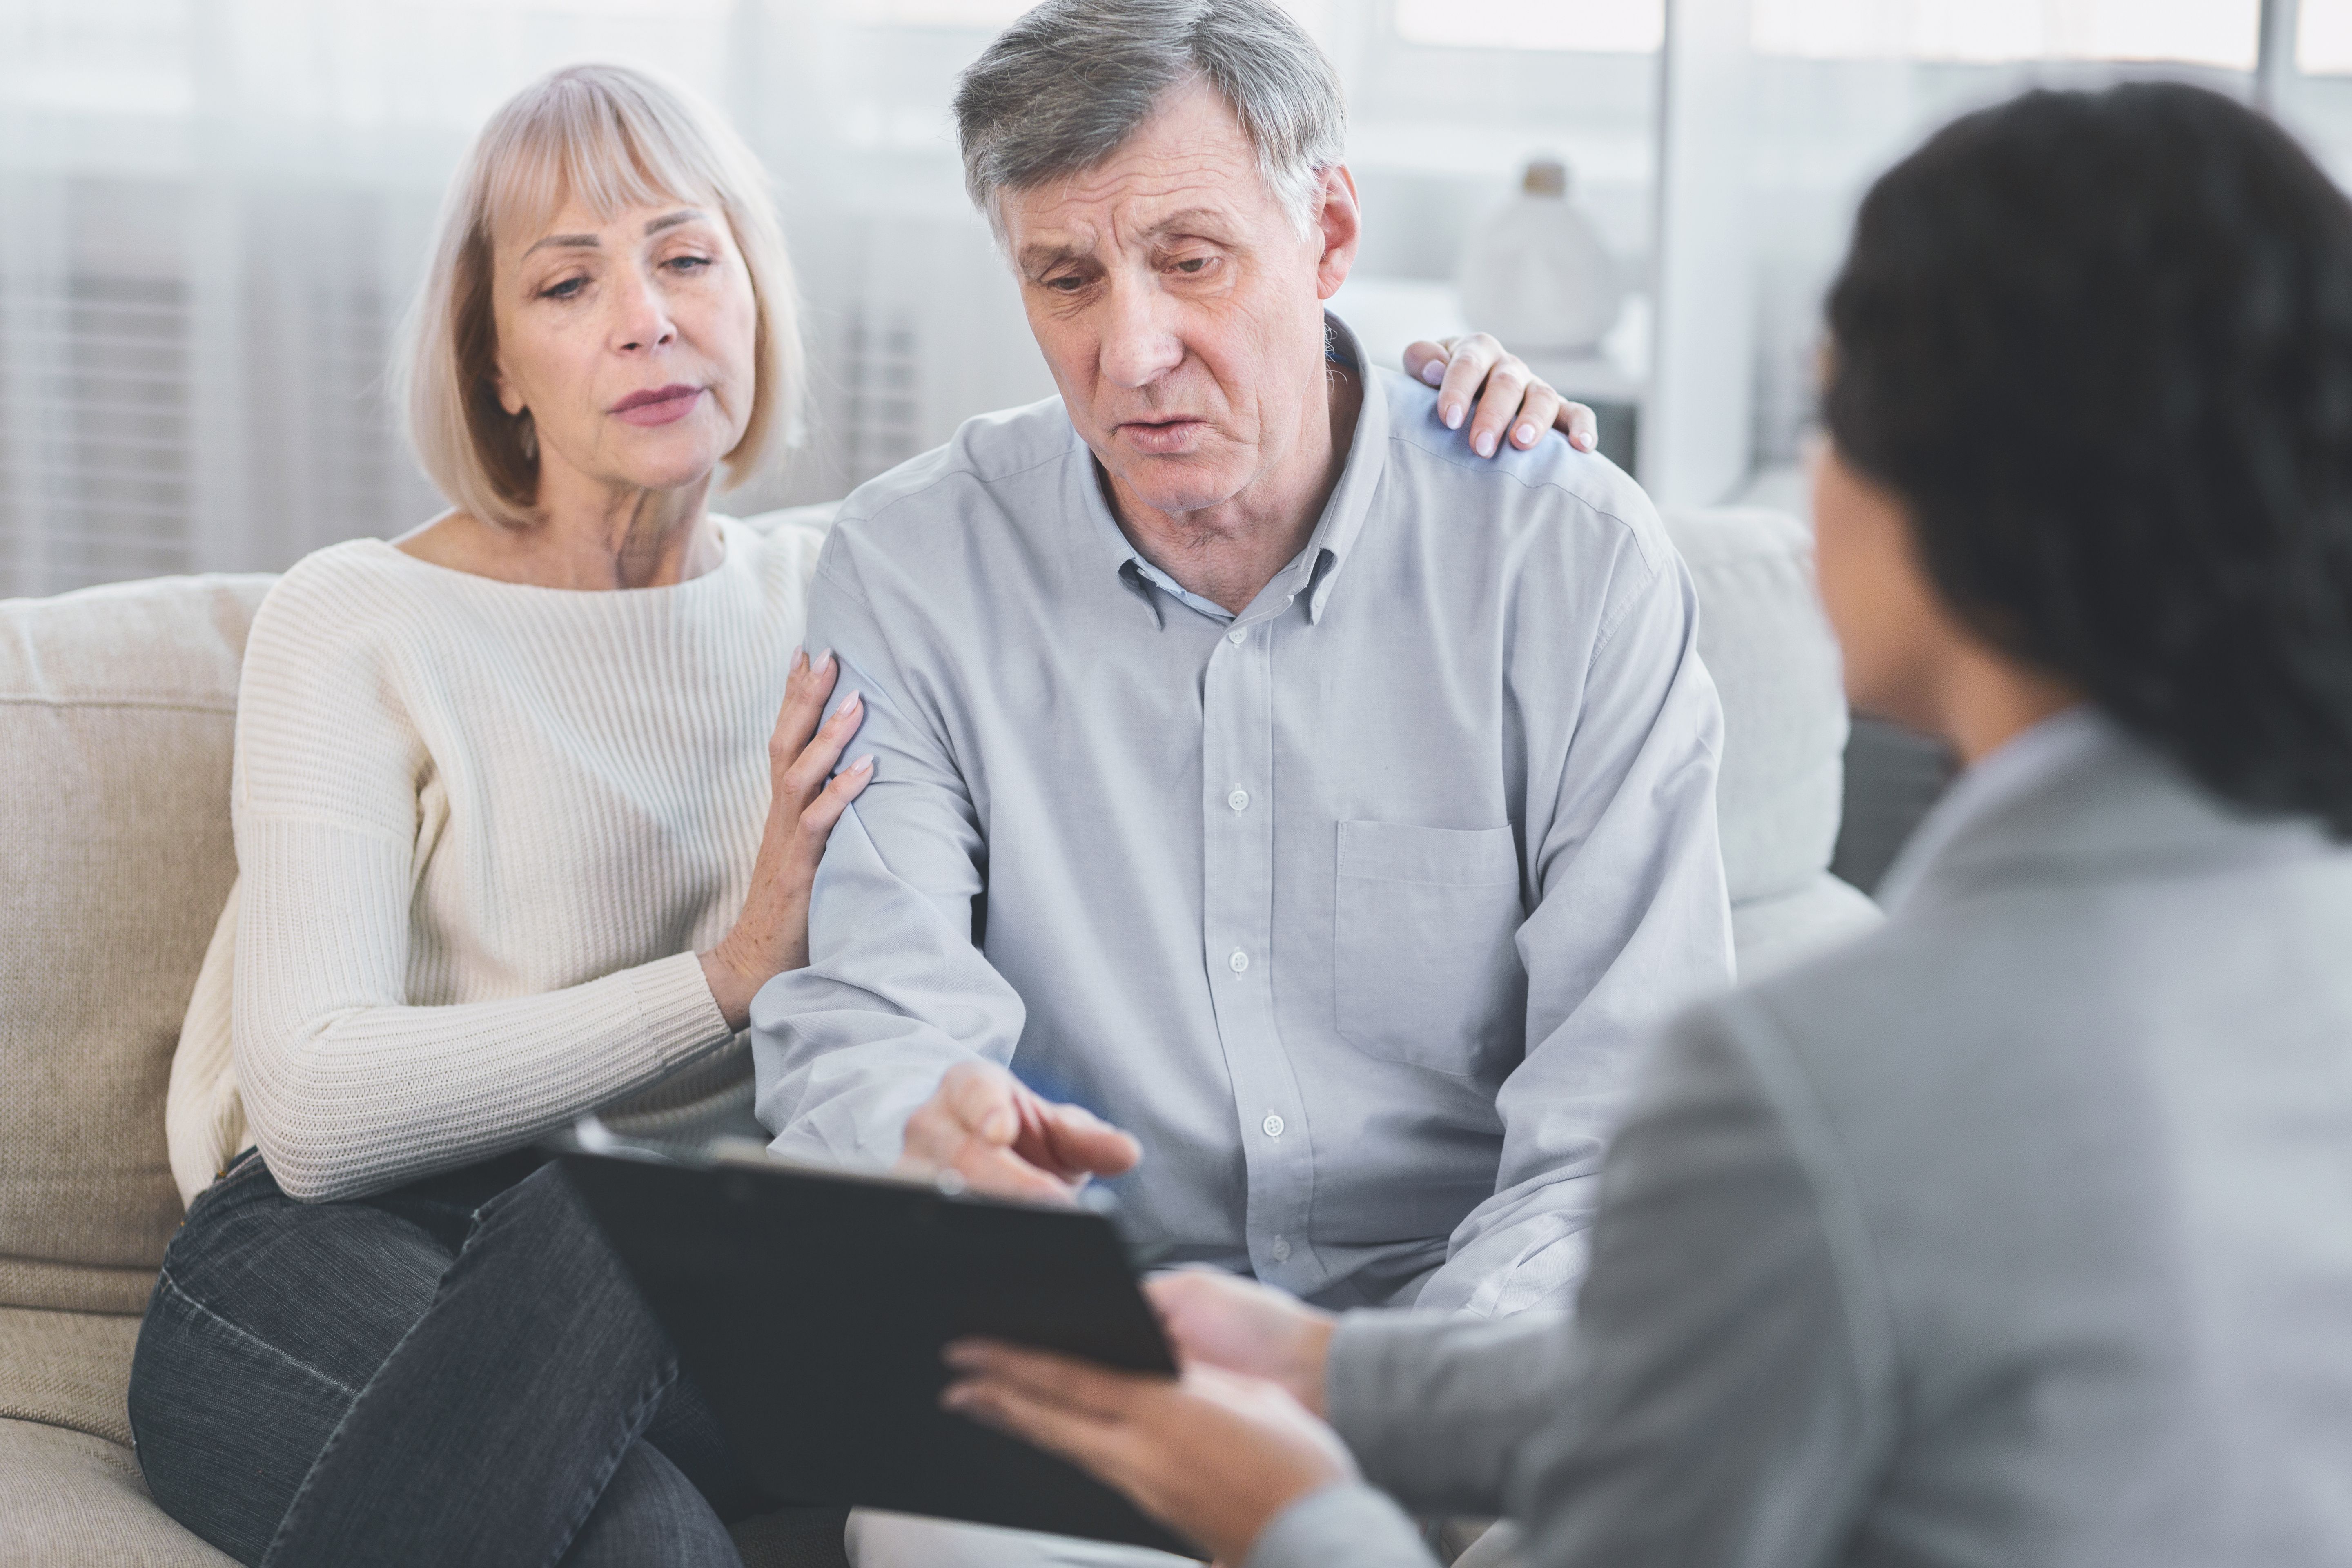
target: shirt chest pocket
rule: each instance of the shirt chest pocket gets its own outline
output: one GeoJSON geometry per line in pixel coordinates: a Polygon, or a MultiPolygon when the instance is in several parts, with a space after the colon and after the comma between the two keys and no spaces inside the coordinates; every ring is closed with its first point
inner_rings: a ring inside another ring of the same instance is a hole
{"type": "Polygon", "coordinates": [[[1358,821],[1339,824],[1334,936],[1335,1025],[1343,1038],[1368,1056],[1459,1074],[1471,1073],[1518,1039],[1525,976],[1513,940],[1523,919],[1517,850],[1511,827],[1464,830],[1358,821]]]}

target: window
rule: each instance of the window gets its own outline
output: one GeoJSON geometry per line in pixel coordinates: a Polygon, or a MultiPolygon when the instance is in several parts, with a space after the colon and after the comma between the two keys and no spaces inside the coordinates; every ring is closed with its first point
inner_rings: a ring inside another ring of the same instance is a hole
{"type": "MultiPolygon", "coordinates": [[[[1988,62],[2048,59],[2163,60],[2247,70],[2254,68],[2259,44],[2260,0],[1754,0],[1752,38],[1758,52],[1811,58],[1885,58],[1988,62]]],[[[2310,37],[2315,10],[2352,11],[2352,0],[2326,5],[2305,0],[2304,32],[2310,37]]],[[[2352,17],[2338,31],[2352,36],[2352,17]]]]}
{"type": "MultiPolygon", "coordinates": [[[[961,29],[993,33],[1009,25],[1034,5],[1037,0],[831,0],[835,14],[854,25],[877,27],[903,26],[961,29]]],[[[1329,0],[1278,0],[1312,33],[1323,21],[1329,0]]],[[[1532,9],[1545,0],[1517,0],[1522,8],[1532,9]]]]}
{"type": "Polygon", "coordinates": [[[901,26],[966,28],[993,32],[1010,24],[1033,5],[1035,0],[835,0],[835,11],[845,20],[861,26],[901,26]]]}
{"type": "Polygon", "coordinates": [[[2352,75],[2352,0],[2302,0],[2297,25],[2296,60],[2298,70],[2309,75],[2352,75]]]}
{"type": "Polygon", "coordinates": [[[1410,45],[1502,49],[1541,49],[1625,53],[1655,52],[1663,40],[1664,0],[1395,0],[1394,25],[1398,39],[1410,45]]]}

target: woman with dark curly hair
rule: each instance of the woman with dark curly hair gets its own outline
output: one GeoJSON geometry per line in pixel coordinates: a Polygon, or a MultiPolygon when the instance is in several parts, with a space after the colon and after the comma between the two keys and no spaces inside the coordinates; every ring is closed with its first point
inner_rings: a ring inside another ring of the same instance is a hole
{"type": "Polygon", "coordinates": [[[1948,739],[1970,766],[1894,873],[1889,925],[1847,951],[1699,1009],[1670,1033],[1612,1149],[1575,1329],[1317,1313],[1255,1286],[1189,1275],[1154,1287],[1189,1368],[1181,1382],[1141,1380],[993,1345],[960,1346],[950,1404],[1087,1464],[1225,1561],[1260,1568],[1428,1563],[1395,1498],[1424,1512],[1503,1511],[1524,1522],[1523,1558],[1542,1564],[2341,1564],[2352,1561],[2352,205],[2279,128],[2228,99],[2178,85],[2134,85],[2098,94],[2039,92],[1958,121],[1878,181],[1829,303],[1827,443],[1815,482],[1821,583],[1857,704],[1948,739]]]}

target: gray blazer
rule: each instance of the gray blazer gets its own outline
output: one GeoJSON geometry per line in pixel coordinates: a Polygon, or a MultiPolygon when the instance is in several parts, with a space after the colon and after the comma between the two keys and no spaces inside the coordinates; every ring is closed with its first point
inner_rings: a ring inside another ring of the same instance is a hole
{"type": "MultiPolygon", "coordinates": [[[[2352,1565],[2352,856],[2305,825],[2239,818],[2099,720],[2079,712],[2059,762],[1947,832],[1885,929],[1835,955],[1700,1008],[1665,1040],[1607,1161],[1592,1257],[1573,1332],[1549,1322],[1362,1313],[1343,1323],[1329,1372],[1333,1417],[1373,1482],[1422,1512],[1506,1512],[1525,1522],[1527,1561],[1538,1565],[1997,1564],[2292,1568],[2352,1565]]],[[[1253,1567],[1427,1563],[1394,1506],[1365,1488],[1334,1488],[1286,1512],[1260,1543],[1253,1567]]]]}

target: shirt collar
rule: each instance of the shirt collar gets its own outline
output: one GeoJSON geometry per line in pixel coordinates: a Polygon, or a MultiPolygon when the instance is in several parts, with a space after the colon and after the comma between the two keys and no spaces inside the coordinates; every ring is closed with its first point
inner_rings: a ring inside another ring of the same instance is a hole
{"type": "Polygon", "coordinates": [[[1339,318],[1326,311],[1327,357],[1356,373],[1362,394],[1349,454],[1340,476],[1305,548],[1273,578],[1240,616],[1180,585],[1139,553],[1120,528],[1104,494],[1099,465],[1073,427],[1074,441],[1084,458],[1085,501],[1112,565],[1122,580],[1157,606],[1154,588],[1215,619],[1250,626],[1282,613],[1302,592],[1307,595],[1309,622],[1318,621],[1338,575],[1369,514],[1384,465],[1390,422],[1382,386],[1366,364],[1359,339],[1339,318]]]}
{"type": "Polygon", "coordinates": [[[1961,774],[1916,828],[1879,885],[1878,900],[1891,914],[1898,911],[1927,879],[1932,867],[1969,826],[2042,784],[2104,743],[2108,732],[2107,722],[2090,703],[2081,703],[2039,722],[2004,742],[1961,774]]]}

